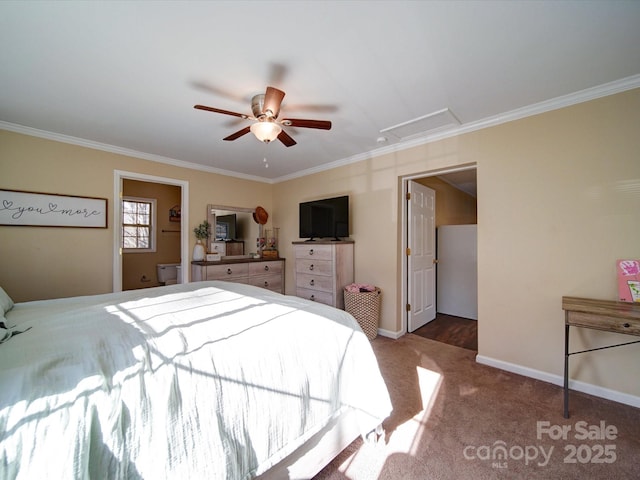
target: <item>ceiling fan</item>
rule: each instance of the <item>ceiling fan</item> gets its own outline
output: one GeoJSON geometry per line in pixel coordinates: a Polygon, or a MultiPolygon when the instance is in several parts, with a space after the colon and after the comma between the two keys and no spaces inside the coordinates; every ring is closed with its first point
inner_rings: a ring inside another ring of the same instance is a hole
{"type": "Polygon", "coordinates": [[[277,138],[288,148],[298,143],[281,128],[285,126],[331,130],[331,121],[287,118],[278,120],[281,104],[286,93],[274,87],[267,86],[265,94],[257,94],[252,98],[251,107],[253,115],[243,114],[202,105],[195,105],[194,108],[211,112],[234,116],[255,121],[252,125],[246,127],[224,138],[225,141],[233,141],[251,132],[262,142],[269,143],[277,138]]]}

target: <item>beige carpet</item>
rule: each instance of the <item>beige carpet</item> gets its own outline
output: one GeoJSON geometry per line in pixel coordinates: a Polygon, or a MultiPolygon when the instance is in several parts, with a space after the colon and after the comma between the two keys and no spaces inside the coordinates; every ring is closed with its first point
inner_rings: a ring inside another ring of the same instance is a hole
{"type": "Polygon", "coordinates": [[[571,391],[569,420],[562,417],[562,388],[476,363],[475,352],[409,334],[397,340],[378,337],[372,342],[395,409],[384,424],[386,436],[379,444],[373,445],[356,440],[317,476],[315,480],[434,479],[639,479],[640,473],[640,409],[571,391]]]}

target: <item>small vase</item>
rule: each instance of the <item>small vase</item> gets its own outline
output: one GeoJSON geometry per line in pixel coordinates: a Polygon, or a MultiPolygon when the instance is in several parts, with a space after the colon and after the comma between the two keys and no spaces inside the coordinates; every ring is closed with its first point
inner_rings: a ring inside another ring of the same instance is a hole
{"type": "Polygon", "coordinates": [[[196,261],[200,261],[204,260],[205,256],[205,248],[200,239],[198,239],[194,247],[193,254],[193,260],[196,261]]]}

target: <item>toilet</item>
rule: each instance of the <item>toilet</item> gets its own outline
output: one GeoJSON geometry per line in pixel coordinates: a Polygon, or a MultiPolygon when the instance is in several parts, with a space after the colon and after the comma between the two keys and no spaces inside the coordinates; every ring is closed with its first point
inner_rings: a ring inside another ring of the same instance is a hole
{"type": "Polygon", "coordinates": [[[173,263],[169,264],[157,264],[157,272],[158,282],[162,285],[169,285],[179,283],[178,272],[180,265],[179,263],[173,263]]]}

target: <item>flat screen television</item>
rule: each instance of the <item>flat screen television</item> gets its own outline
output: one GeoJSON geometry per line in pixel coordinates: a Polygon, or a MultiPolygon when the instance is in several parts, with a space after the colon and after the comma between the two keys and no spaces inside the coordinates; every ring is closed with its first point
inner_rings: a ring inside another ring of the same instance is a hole
{"type": "Polygon", "coordinates": [[[220,240],[229,241],[236,239],[236,222],[237,224],[236,214],[229,214],[227,215],[216,216],[216,223],[215,232],[216,240],[220,240]]]}
{"type": "Polygon", "coordinates": [[[349,196],[339,196],[341,197],[330,198],[300,203],[299,208],[299,237],[311,240],[315,238],[331,238],[338,240],[349,236],[349,196]]]}

